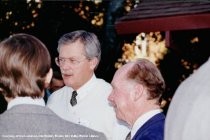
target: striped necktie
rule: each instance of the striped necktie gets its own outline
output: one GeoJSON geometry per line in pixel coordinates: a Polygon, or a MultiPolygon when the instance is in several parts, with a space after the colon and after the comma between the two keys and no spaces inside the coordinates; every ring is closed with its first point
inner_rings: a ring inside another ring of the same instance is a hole
{"type": "Polygon", "coordinates": [[[77,103],[76,95],[77,96],[78,95],[76,91],[73,91],[72,94],[70,102],[72,106],[76,105],[77,103]]]}

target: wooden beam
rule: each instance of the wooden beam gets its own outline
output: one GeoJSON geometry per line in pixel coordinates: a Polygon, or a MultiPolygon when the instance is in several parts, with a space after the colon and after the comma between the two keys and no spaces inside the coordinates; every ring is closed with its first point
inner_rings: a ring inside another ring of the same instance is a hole
{"type": "Polygon", "coordinates": [[[117,33],[121,35],[126,34],[130,34],[144,32],[166,31],[183,30],[201,29],[210,28],[210,13],[202,13],[204,14],[187,15],[183,15],[168,17],[162,17],[145,19],[141,19],[125,21],[117,21],[115,24],[115,26],[117,33]]]}

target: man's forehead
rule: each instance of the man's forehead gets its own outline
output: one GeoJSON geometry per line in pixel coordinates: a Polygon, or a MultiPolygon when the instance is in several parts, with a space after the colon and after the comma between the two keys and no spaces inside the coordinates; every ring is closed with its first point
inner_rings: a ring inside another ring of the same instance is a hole
{"type": "Polygon", "coordinates": [[[123,75],[127,73],[127,71],[129,71],[134,64],[133,62],[130,62],[124,65],[120,68],[118,69],[116,73],[119,75],[123,75]]]}
{"type": "Polygon", "coordinates": [[[112,81],[113,83],[119,81],[121,82],[124,81],[125,77],[126,78],[127,71],[131,68],[132,64],[130,63],[123,65],[122,67],[117,70],[114,76],[112,81]]]}

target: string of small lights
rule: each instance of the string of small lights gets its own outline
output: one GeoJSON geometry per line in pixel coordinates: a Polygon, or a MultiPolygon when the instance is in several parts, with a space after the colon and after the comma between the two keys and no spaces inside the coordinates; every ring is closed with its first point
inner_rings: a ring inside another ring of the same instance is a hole
{"type": "Polygon", "coordinates": [[[3,25],[5,25],[10,30],[9,33],[12,34],[17,31],[22,30],[24,30],[32,28],[36,25],[36,21],[39,15],[39,10],[41,9],[42,5],[42,1],[40,0],[28,0],[24,1],[2,1],[0,6],[5,8],[1,8],[0,21],[0,26],[3,25]],[[20,6],[17,6],[18,5],[20,6]]]}

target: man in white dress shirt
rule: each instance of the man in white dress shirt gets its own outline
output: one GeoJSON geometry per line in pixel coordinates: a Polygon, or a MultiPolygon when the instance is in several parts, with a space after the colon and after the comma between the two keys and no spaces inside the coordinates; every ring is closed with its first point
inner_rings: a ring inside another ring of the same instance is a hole
{"type": "Polygon", "coordinates": [[[65,85],[65,86],[51,95],[47,103],[48,107],[61,117],[67,120],[75,123],[80,124],[93,129],[104,133],[109,140],[124,140],[129,130],[127,127],[116,119],[114,110],[109,104],[107,98],[112,89],[111,85],[102,79],[97,78],[94,73],[94,69],[95,70],[100,60],[101,54],[101,50],[99,41],[96,35],[92,33],[82,30],[71,32],[63,35],[58,42],[58,47],[59,57],[56,58],[56,63],[60,68],[61,72],[65,85]],[[76,100],[74,94],[72,97],[72,91],[76,91],[77,93],[76,100]],[[70,100],[74,100],[74,104],[71,104],[70,100]]]}
{"type": "Polygon", "coordinates": [[[0,43],[0,94],[2,94],[8,103],[7,109],[4,113],[0,115],[0,140],[9,140],[13,139],[24,140],[72,140],[104,140],[106,139],[104,134],[95,131],[89,128],[73,123],[67,121],[60,118],[52,111],[47,107],[45,107],[45,103],[43,99],[45,85],[48,85],[52,77],[51,60],[50,55],[47,49],[43,43],[38,39],[32,35],[24,34],[15,34],[8,38],[7,38],[0,43]]]}
{"type": "Polygon", "coordinates": [[[210,126],[210,109],[209,111],[210,103],[210,59],[208,59],[204,64],[184,81],[183,81],[177,89],[173,97],[168,110],[166,118],[165,129],[165,140],[209,140],[210,138],[210,132],[209,134],[210,126]]]}

